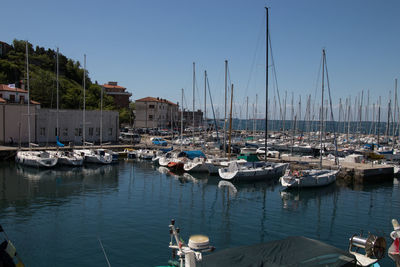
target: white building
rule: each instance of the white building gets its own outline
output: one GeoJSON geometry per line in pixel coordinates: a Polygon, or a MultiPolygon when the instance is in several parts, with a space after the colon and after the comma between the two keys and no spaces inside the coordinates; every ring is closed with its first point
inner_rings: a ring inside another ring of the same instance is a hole
{"type": "Polygon", "coordinates": [[[179,105],[165,99],[160,98],[148,97],[144,97],[146,98],[139,99],[135,101],[136,116],[135,119],[135,128],[170,128],[171,126],[175,127],[178,125],[179,109],[179,105]]]}

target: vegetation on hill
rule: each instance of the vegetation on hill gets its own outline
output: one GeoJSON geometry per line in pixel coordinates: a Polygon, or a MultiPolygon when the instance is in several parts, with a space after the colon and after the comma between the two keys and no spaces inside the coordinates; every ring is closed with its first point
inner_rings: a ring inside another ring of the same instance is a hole
{"type": "MultiPolygon", "coordinates": [[[[34,49],[32,44],[28,43],[29,63],[30,91],[31,99],[40,102],[42,108],[56,108],[56,51],[37,46],[34,49]]],[[[79,61],[74,61],[59,53],[59,106],[63,109],[81,109],[83,106],[83,81],[84,71],[79,61]]],[[[26,42],[21,40],[14,40],[10,51],[6,54],[0,57],[0,83],[5,84],[14,84],[18,87],[22,87],[22,84],[26,84],[26,42]]],[[[86,87],[86,109],[91,110],[96,109],[100,109],[101,87],[97,82],[93,83],[89,77],[89,72],[86,71],[85,79],[86,87]]],[[[103,96],[103,110],[117,110],[114,104],[112,97],[105,94],[103,96]]],[[[127,118],[125,109],[118,111],[124,115],[120,117],[120,123],[124,123],[127,118]]]]}

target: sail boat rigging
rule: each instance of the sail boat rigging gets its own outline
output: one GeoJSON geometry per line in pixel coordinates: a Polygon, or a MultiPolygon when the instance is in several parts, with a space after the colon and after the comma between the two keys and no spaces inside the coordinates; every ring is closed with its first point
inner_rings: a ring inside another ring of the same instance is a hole
{"type": "MultiPolygon", "coordinates": [[[[324,112],[324,82],[326,67],[326,56],[325,49],[323,49],[322,54],[322,72],[321,95],[321,107],[320,138],[320,156],[319,165],[320,165],[318,169],[309,169],[300,171],[296,171],[290,172],[290,170],[287,170],[284,176],[280,180],[283,187],[290,188],[313,187],[316,187],[328,185],[336,181],[336,178],[340,170],[340,167],[336,170],[323,169],[322,166],[323,132],[324,112]]],[[[333,120],[333,113],[331,113],[332,118],[333,120]]],[[[331,107],[332,110],[332,104],[331,107]]]]}

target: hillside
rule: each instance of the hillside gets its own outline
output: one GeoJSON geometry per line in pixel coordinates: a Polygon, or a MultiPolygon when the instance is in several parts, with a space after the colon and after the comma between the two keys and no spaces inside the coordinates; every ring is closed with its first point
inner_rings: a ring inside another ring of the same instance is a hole
{"type": "MultiPolygon", "coordinates": [[[[29,59],[30,93],[33,100],[40,102],[43,108],[56,108],[56,51],[37,46],[34,49],[32,44],[28,43],[29,59]]],[[[59,52],[59,102],[60,108],[67,109],[81,109],[83,104],[83,69],[80,62],[69,59],[59,52]]],[[[0,58],[0,83],[5,84],[11,84],[15,83],[17,87],[21,87],[24,82],[26,85],[26,45],[25,41],[19,40],[14,40],[10,50],[0,58]]],[[[91,81],[87,71],[85,76],[86,82],[86,109],[100,109],[101,86],[91,81]]],[[[107,110],[116,110],[112,97],[104,95],[103,99],[103,108],[107,110]]],[[[126,110],[120,110],[120,114],[126,113],[126,110]]],[[[124,118],[119,118],[123,122],[124,118]]]]}

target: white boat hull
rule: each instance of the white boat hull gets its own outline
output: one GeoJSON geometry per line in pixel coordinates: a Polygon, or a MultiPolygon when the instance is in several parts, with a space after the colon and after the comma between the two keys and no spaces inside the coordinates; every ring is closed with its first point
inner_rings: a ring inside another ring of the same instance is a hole
{"type": "Polygon", "coordinates": [[[300,171],[299,175],[293,175],[286,174],[280,179],[281,185],[287,188],[295,188],[312,187],[316,187],[325,186],[331,184],[336,181],[337,174],[339,173],[339,170],[309,170],[303,172],[303,176],[300,171]]]}
{"type": "Polygon", "coordinates": [[[42,167],[47,168],[54,167],[57,163],[58,159],[57,158],[52,156],[48,153],[47,152],[33,151],[18,151],[15,159],[17,163],[28,166],[35,167],[42,167]]]}
{"type": "Polygon", "coordinates": [[[222,179],[229,180],[251,181],[256,180],[267,180],[281,177],[284,173],[289,164],[287,163],[269,163],[265,164],[264,162],[251,162],[238,164],[237,162],[231,162],[227,168],[219,168],[219,175],[222,179]]]}

